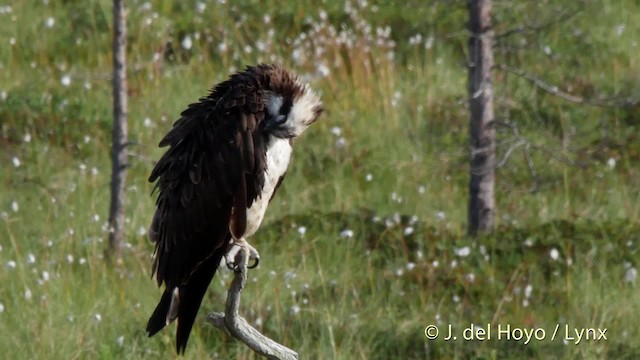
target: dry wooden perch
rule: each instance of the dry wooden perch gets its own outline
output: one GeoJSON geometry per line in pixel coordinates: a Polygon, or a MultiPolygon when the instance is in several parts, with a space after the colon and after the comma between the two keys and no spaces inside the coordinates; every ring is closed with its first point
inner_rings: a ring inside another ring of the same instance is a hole
{"type": "Polygon", "coordinates": [[[258,354],[264,356],[269,359],[280,359],[285,360],[294,359],[298,359],[298,354],[294,351],[280,344],[265,336],[249,324],[238,313],[240,302],[240,298],[247,279],[247,274],[248,252],[244,249],[239,251],[235,259],[236,268],[234,277],[228,291],[225,309],[225,313],[215,312],[209,313],[206,318],[206,321],[212,324],[225,333],[234,337],[258,354]]]}

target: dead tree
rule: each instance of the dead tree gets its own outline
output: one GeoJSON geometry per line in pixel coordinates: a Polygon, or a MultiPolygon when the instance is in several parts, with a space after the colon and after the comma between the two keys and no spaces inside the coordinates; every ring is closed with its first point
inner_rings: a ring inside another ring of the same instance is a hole
{"type": "Polygon", "coordinates": [[[112,165],[111,196],[109,216],[109,245],[108,254],[119,256],[121,245],[123,241],[125,216],[124,212],[127,159],[126,147],[127,143],[127,87],[126,64],[126,17],[124,0],[113,0],[113,26],[114,30],[113,43],[113,64],[114,68],[113,81],[113,112],[114,116],[112,138],[112,165]]]}
{"type": "Polygon", "coordinates": [[[491,18],[492,4],[491,0],[468,0],[469,20],[469,64],[468,91],[470,114],[470,172],[468,218],[468,233],[474,235],[480,232],[490,232],[494,226],[495,200],[494,192],[496,147],[494,122],[493,91],[491,73],[493,62],[492,44],[493,40],[493,30],[491,26],[491,18]]]}

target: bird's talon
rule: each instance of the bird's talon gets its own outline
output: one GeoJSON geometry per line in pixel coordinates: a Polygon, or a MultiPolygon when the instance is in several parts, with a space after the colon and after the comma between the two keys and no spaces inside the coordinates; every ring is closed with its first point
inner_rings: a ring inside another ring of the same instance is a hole
{"type": "Polygon", "coordinates": [[[253,269],[257,267],[258,267],[260,260],[260,258],[258,257],[254,258],[253,257],[254,263],[252,265],[248,265],[247,268],[249,269],[253,269]]]}
{"type": "Polygon", "coordinates": [[[242,240],[243,241],[233,242],[229,250],[225,255],[225,261],[228,269],[234,271],[238,271],[241,260],[240,255],[241,257],[240,251],[247,251],[248,260],[247,261],[247,268],[250,269],[256,268],[259,264],[260,259],[259,254],[256,249],[249,245],[246,241],[242,240]]]}
{"type": "Polygon", "coordinates": [[[236,270],[236,267],[234,263],[232,262],[226,262],[226,265],[229,270],[234,271],[236,270]]]}

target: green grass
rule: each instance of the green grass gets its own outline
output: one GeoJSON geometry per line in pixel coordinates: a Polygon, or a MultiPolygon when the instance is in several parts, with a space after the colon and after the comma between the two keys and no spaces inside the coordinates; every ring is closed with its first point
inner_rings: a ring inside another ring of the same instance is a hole
{"type": "MultiPolygon", "coordinates": [[[[129,129],[132,142],[127,197],[127,243],[123,263],[109,264],[104,258],[109,190],[111,109],[111,5],[109,1],[18,1],[0,7],[0,310],[0,348],[13,359],[127,359],[175,357],[172,328],[148,339],[143,328],[161,293],[150,278],[151,245],[145,235],[155,205],[146,178],[162,151],[155,146],[182,109],[235,69],[260,61],[284,63],[304,75],[322,94],[328,112],[298,142],[286,180],[253,241],[264,258],[259,269],[251,271],[241,310],[248,320],[268,335],[311,359],[371,359],[636,358],[640,357],[638,282],[627,280],[637,268],[640,227],[640,154],[638,106],[618,109],[575,105],[535,89],[524,79],[498,71],[495,75],[497,117],[513,122],[533,145],[531,155],[537,175],[533,178],[519,149],[497,174],[498,227],[494,235],[473,239],[466,238],[467,175],[466,40],[464,2],[416,2],[401,6],[373,0],[365,7],[353,3],[348,14],[343,2],[294,1],[279,3],[202,1],[203,7],[192,2],[132,1],[129,5],[129,129]],[[487,324],[545,329],[549,338],[556,324],[579,328],[607,328],[607,340],[565,345],[561,339],[537,341],[427,341],[423,329],[430,324],[456,329],[487,324]],[[345,29],[349,41],[341,43],[335,34],[345,29]],[[190,50],[181,45],[186,36],[192,40],[190,50]],[[419,32],[421,44],[409,39],[419,32]]],[[[640,92],[638,53],[640,10],[634,0],[608,1],[563,1],[564,8],[533,2],[496,2],[496,32],[556,16],[565,10],[582,8],[576,15],[537,34],[524,33],[505,39],[496,46],[496,61],[516,66],[579,96],[634,96],[640,92]]],[[[221,311],[231,274],[221,271],[210,287],[184,358],[256,358],[249,350],[201,321],[207,311],[221,311]]],[[[500,155],[512,144],[510,129],[499,128],[500,155]]]]}

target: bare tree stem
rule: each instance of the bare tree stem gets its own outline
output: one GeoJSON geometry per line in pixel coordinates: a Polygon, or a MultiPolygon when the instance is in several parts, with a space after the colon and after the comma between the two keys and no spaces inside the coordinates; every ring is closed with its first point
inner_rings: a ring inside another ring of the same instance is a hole
{"type": "Polygon", "coordinates": [[[124,235],[125,214],[124,213],[127,158],[126,146],[127,142],[127,97],[126,54],[126,16],[124,0],[113,0],[113,26],[114,30],[113,47],[113,64],[114,68],[113,85],[113,114],[114,112],[112,139],[112,166],[111,197],[109,215],[109,245],[108,254],[119,257],[124,235]]]}
{"type": "Polygon", "coordinates": [[[468,4],[469,16],[469,71],[468,90],[470,114],[470,169],[468,219],[468,234],[473,235],[479,232],[488,232],[493,230],[494,224],[495,202],[495,177],[496,149],[494,119],[492,74],[493,60],[492,44],[493,40],[493,32],[491,21],[492,0],[469,0],[468,4]]]}

